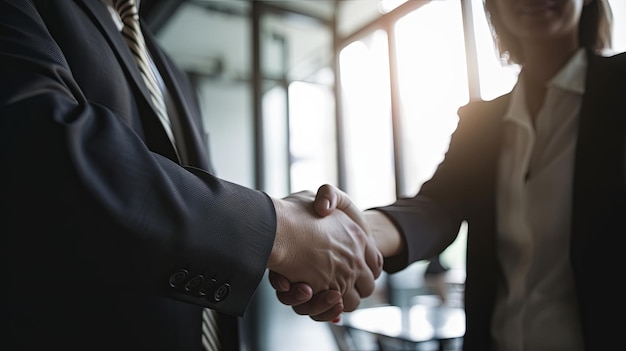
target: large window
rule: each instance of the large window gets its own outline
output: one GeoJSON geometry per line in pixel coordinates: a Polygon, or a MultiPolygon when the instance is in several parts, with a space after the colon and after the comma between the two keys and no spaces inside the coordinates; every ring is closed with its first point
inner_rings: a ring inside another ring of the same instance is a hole
{"type": "Polygon", "coordinates": [[[334,78],[332,67],[332,31],[328,23],[318,19],[283,11],[276,7],[259,5],[260,13],[258,35],[260,50],[259,64],[260,72],[260,98],[262,109],[260,116],[263,126],[263,161],[264,177],[260,187],[273,196],[284,196],[290,193],[303,190],[315,190],[323,183],[337,184],[337,154],[335,126],[336,122],[335,109],[334,78]]]}
{"type": "Polygon", "coordinates": [[[399,196],[412,196],[418,191],[422,183],[431,177],[436,167],[442,160],[447,147],[450,134],[454,131],[457,123],[456,110],[469,101],[468,80],[461,3],[457,1],[434,1],[399,19],[394,26],[396,41],[398,79],[399,121],[401,128],[399,128],[404,167],[400,177],[404,177],[404,189],[399,189],[399,196]]]}
{"type": "Polygon", "coordinates": [[[340,58],[343,112],[342,122],[344,129],[346,181],[346,190],[360,208],[390,203],[395,199],[395,179],[393,149],[388,48],[388,37],[384,31],[377,30],[345,47],[341,52],[340,58]]]}

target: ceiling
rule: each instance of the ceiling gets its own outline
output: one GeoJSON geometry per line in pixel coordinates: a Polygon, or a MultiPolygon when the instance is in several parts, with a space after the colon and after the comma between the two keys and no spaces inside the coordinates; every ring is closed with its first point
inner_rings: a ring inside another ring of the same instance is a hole
{"type": "Polygon", "coordinates": [[[178,7],[184,3],[193,3],[199,6],[218,11],[237,13],[246,13],[250,11],[253,2],[262,3],[266,5],[308,15],[330,21],[338,9],[347,8],[354,9],[358,8],[365,9],[372,13],[376,13],[380,9],[396,7],[407,0],[143,0],[141,9],[143,17],[147,19],[157,32],[168,20],[175,12],[178,7]]]}
{"type": "MultiPolygon", "coordinates": [[[[319,56],[325,52],[327,57],[332,46],[332,33],[330,23],[336,21],[338,35],[346,37],[384,14],[383,5],[392,9],[407,0],[147,0],[142,0],[141,14],[155,33],[168,53],[187,71],[193,71],[208,76],[217,75],[228,76],[236,80],[248,79],[250,73],[252,53],[251,15],[255,1],[266,15],[261,25],[263,31],[271,31],[288,45],[289,62],[285,64],[290,69],[303,62],[329,59],[319,56]]],[[[269,55],[265,62],[273,63],[280,59],[265,46],[263,55],[269,55]]]]}

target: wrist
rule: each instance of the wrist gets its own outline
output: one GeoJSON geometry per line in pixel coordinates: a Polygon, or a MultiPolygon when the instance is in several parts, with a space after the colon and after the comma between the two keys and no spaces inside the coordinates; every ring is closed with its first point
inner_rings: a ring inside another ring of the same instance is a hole
{"type": "Polygon", "coordinates": [[[403,250],[403,241],[399,231],[395,225],[386,215],[379,211],[375,210],[369,210],[364,212],[365,218],[370,231],[376,243],[377,248],[385,258],[394,256],[400,254],[403,250]]]}
{"type": "Polygon", "coordinates": [[[289,225],[285,222],[288,217],[286,215],[286,208],[287,204],[282,199],[271,198],[273,202],[276,215],[276,231],[273,245],[267,264],[267,268],[271,270],[276,270],[276,268],[280,266],[285,259],[287,253],[285,241],[286,229],[289,225]]]}

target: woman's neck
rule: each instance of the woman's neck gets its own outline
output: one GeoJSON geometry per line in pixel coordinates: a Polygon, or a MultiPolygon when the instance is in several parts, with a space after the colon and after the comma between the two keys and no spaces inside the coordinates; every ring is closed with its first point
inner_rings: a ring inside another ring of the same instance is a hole
{"type": "Polygon", "coordinates": [[[524,61],[523,66],[525,75],[527,80],[531,80],[533,83],[545,85],[548,81],[554,77],[569,60],[572,56],[579,48],[577,42],[564,42],[556,42],[534,43],[524,48],[524,61]]]}
{"type": "Polygon", "coordinates": [[[525,87],[526,102],[528,110],[534,120],[544,101],[547,90],[547,82],[554,77],[569,60],[578,48],[577,43],[561,42],[548,42],[544,43],[534,43],[524,48],[524,60],[522,73],[524,77],[525,87]]]}

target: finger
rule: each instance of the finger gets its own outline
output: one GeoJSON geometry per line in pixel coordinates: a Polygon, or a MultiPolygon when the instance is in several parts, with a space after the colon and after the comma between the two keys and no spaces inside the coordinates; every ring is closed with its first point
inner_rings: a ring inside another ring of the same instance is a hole
{"type": "Polygon", "coordinates": [[[271,286],[278,292],[285,292],[289,291],[291,287],[291,283],[287,278],[280,274],[274,271],[270,270],[268,276],[271,286]]]}
{"type": "Polygon", "coordinates": [[[277,297],[279,301],[285,305],[292,306],[298,306],[307,303],[313,296],[313,291],[311,287],[307,284],[303,283],[294,283],[289,291],[283,292],[276,292],[277,297]]]}
{"type": "Polygon", "coordinates": [[[357,289],[353,288],[347,291],[343,296],[343,302],[344,306],[343,311],[346,312],[350,312],[356,310],[361,300],[361,297],[357,289]]]}
{"type": "Polygon", "coordinates": [[[355,288],[357,294],[360,298],[364,298],[370,296],[374,292],[375,286],[375,278],[373,273],[370,269],[363,267],[365,268],[360,269],[359,274],[355,283],[354,290],[355,288]]]}
{"type": "Polygon", "coordinates": [[[368,241],[365,250],[365,258],[366,262],[372,273],[376,280],[381,274],[383,269],[383,263],[384,261],[382,253],[377,249],[376,243],[373,237],[368,237],[368,241]]]}
{"type": "MultiPolygon", "coordinates": [[[[336,290],[327,290],[316,294],[307,302],[293,307],[293,310],[298,314],[311,316],[324,314],[329,311],[336,310],[338,305],[341,305],[341,310],[343,310],[342,296],[340,292],[336,290]]],[[[336,316],[338,313],[335,313],[336,316]]]]}
{"type": "Polygon", "coordinates": [[[330,309],[324,312],[317,315],[313,315],[309,317],[316,321],[322,322],[327,321],[338,321],[344,309],[344,307],[343,303],[339,303],[334,306],[330,309]]]}

